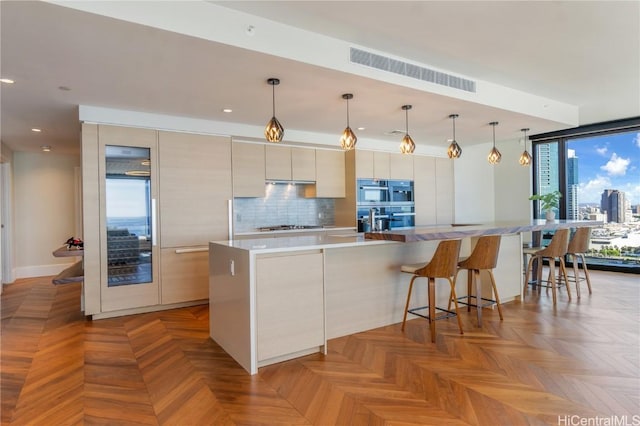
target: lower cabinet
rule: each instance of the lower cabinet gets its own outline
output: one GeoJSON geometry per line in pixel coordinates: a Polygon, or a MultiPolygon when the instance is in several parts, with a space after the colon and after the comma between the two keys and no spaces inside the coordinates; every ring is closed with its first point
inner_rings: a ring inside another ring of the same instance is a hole
{"type": "Polygon", "coordinates": [[[256,261],[257,309],[257,350],[258,362],[325,345],[324,320],[323,253],[318,252],[301,254],[259,257],[256,261]]]}
{"type": "Polygon", "coordinates": [[[161,304],[168,304],[194,301],[204,299],[208,299],[208,282],[209,266],[208,247],[203,247],[166,248],[161,250],[161,304]]]}

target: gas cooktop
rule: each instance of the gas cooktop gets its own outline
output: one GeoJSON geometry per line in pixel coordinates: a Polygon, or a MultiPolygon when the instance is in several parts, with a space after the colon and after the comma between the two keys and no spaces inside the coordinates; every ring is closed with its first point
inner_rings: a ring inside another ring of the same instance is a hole
{"type": "Polygon", "coordinates": [[[318,229],[322,228],[321,226],[311,225],[273,225],[271,226],[261,227],[257,229],[262,232],[265,231],[270,231],[291,230],[295,230],[314,229],[318,229]]]}

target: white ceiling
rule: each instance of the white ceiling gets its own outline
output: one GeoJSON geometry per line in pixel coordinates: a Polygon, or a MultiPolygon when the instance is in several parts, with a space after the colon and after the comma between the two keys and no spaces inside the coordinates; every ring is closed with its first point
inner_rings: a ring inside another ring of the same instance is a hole
{"type": "MultiPolygon", "coordinates": [[[[518,140],[522,126],[531,128],[531,134],[601,121],[640,115],[640,2],[589,1],[470,2],[331,1],[331,2],[303,1],[215,2],[199,3],[211,10],[210,27],[214,30],[229,23],[216,21],[222,7],[243,23],[243,37],[250,37],[256,48],[240,48],[228,39],[213,41],[47,3],[1,1],[1,76],[17,81],[13,85],[1,84],[2,141],[16,151],[36,150],[42,145],[51,145],[56,153],[77,153],[79,148],[78,104],[264,126],[271,114],[271,91],[264,80],[276,76],[283,81],[276,89],[277,115],[286,129],[338,135],[345,124],[345,105],[340,95],[349,91],[356,95],[350,103],[351,127],[367,127],[357,136],[397,144],[402,136],[383,134],[404,127],[403,104],[413,104],[409,117],[409,131],[416,143],[446,146],[451,135],[450,113],[458,113],[457,140],[462,146],[491,141],[490,121],[499,121],[497,140],[518,140]],[[371,73],[359,75],[319,65],[325,53],[314,45],[305,53],[293,26],[404,60],[576,107],[576,123],[477,102],[467,96],[452,96],[399,80],[397,77],[372,78],[371,73]],[[272,49],[283,53],[288,48],[300,58],[263,53],[272,51],[264,46],[274,25],[285,34],[292,33],[286,45],[272,49]],[[255,25],[253,35],[244,34],[249,25],[255,25]],[[233,114],[221,113],[222,107],[234,108],[233,114]],[[34,126],[44,130],[39,135],[30,131],[34,126]],[[308,60],[308,54],[320,59],[308,60]]],[[[152,23],[156,9],[174,7],[176,23],[188,26],[183,13],[188,7],[178,2],[131,2],[152,23]]]]}

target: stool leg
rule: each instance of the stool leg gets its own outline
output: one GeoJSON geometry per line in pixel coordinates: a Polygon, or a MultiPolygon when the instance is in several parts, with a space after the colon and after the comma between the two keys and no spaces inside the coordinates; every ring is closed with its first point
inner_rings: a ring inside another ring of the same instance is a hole
{"type": "Polygon", "coordinates": [[[577,298],[580,298],[580,287],[579,283],[580,279],[579,276],[579,272],[577,264],[577,255],[573,254],[570,254],[570,255],[572,259],[574,274],[574,279],[575,281],[577,298]]]}
{"type": "Polygon", "coordinates": [[[457,281],[457,277],[460,270],[461,269],[456,269],[456,274],[454,277],[453,281],[453,285],[454,287],[452,291],[450,291],[450,296],[449,298],[447,310],[451,311],[451,302],[455,300],[456,306],[457,304],[457,297],[455,291],[455,284],[457,281]]]}
{"type": "Polygon", "coordinates": [[[555,269],[555,258],[549,258],[549,262],[550,274],[552,288],[553,304],[555,306],[557,302],[556,288],[555,269]]]}
{"type": "Polygon", "coordinates": [[[469,273],[473,272],[475,282],[476,286],[476,299],[477,315],[478,327],[482,327],[482,285],[479,270],[475,269],[469,273]]]}
{"type": "Polygon", "coordinates": [[[462,323],[459,313],[458,308],[458,304],[455,289],[456,276],[452,282],[450,278],[448,278],[451,286],[451,291],[454,297],[453,299],[458,323],[460,331],[460,334],[463,334],[463,330],[462,323]]]}
{"type": "Polygon", "coordinates": [[[532,255],[529,260],[528,264],[527,265],[527,269],[525,274],[525,278],[523,295],[527,293],[530,274],[530,272],[532,272],[533,263],[535,256],[532,255]]]}
{"type": "Polygon", "coordinates": [[[429,314],[429,319],[431,338],[431,340],[434,344],[435,338],[436,333],[435,328],[435,312],[436,314],[435,305],[435,278],[429,277],[428,280],[428,292],[429,314]]]}
{"type": "Polygon", "coordinates": [[[592,290],[591,285],[590,278],[588,270],[586,263],[585,255],[581,253],[579,255],[582,260],[582,263],[584,272],[588,287],[589,293],[590,294],[592,294],[592,290]]]}
{"type": "Polygon", "coordinates": [[[501,305],[496,285],[494,275],[492,271],[493,270],[487,270],[489,274],[491,282],[493,289],[494,295],[496,302],[499,314],[500,319],[503,320],[503,313],[502,315],[501,305]]]}
{"type": "Polygon", "coordinates": [[[561,272],[565,282],[567,290],[568,300],[571,301],[571,295],[570,288],[567,275],[565,264],[563,257],[559,257],[560,268],[560,272],[561,272]]]}
{"type": "MultiPolygon", "coordinates": [[[[470,312],[471,307],[470,305],[472,293],[472,288],[474,276],[474,271],[473,271],[469,269],[467,272],[468,277],[467,280],[467,311],[470,312]]],[[[477,297],[476,299],[476,305],[477,303],[477,297]]]]}
{"type": "Polygon", "coordinates": [[[407,315],[409,308],[409,306],[414,280],[419,276],[415,275],[411,279],[408,291],[403,320],[401,330],[404,331],[407,315]]]}

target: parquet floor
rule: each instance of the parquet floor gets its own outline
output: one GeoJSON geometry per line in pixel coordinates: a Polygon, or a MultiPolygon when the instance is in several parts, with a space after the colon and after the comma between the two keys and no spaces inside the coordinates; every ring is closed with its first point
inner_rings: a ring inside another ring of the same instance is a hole
{"type": "Polygon", "coordinates": [[[637,275],[593,272],[594,294],[569,302],[562,291],[556,309],[552,307],[550,294],[530,294],[524,303],[504,304],[505,321],[500,322],[496,311],[485,311],[483,329],[474,328],[474,313],[463,313],[465,336],[459,336],[455,319],[437,321],[438,341],[432,345],[425,320],[410,320],[403,335],[398,324],[329,341],[329,355],[318,354],[263,368],[257,376],[250,376],[208,338],[208,306],[203,306],[90,322],[79,313],[79,284],[52,286],[50,278],[25,279],[5,287],[2,297],[1,384],[2,425],[135,424],[192,425],[336,425],[418,425],[473,424],[481,425],[604,424],[602,418],[623,420],[629,424],[640,424],[640,280],[637,275]],[[602,423],[575,423],[598,417],[602,423]]]}

